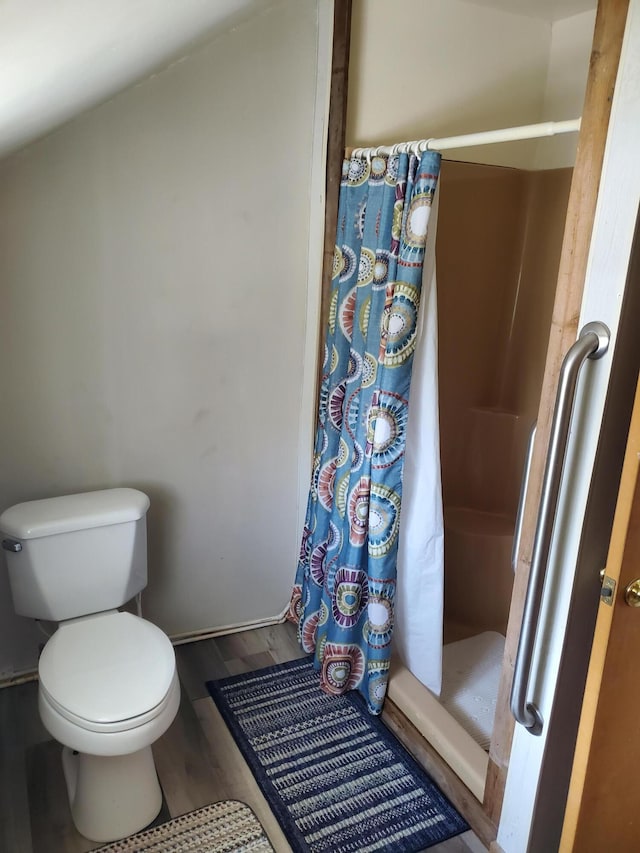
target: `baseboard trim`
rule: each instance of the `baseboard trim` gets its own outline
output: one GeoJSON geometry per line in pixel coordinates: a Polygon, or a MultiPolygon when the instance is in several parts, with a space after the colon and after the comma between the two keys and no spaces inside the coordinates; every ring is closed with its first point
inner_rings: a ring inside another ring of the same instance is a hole
{"type": "Polygon", "coordinates": [[[169,635],[174,646],[218,637],[274,625],[281,624],[285,621],[288,608],[286,608],[280,615],[264,619],[232,624],[215,628],[203,629],[195,631],[179,634],[169,635]]]}
{"type": "Polygon", "coordinates": [[[15,673],[10,676],[7,676],[0,678],[0,689],[14,686],[38,680],[38,675],[37,670],[26,670],[15,673]]]}

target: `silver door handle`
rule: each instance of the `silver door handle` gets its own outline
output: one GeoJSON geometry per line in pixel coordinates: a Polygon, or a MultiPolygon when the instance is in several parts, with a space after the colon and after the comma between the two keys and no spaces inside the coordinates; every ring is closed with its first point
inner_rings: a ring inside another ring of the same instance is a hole
{"type": "Polygon", "coordinates": [[[542,715],[533,701],[528,701],[527,695],[531,677],[531,668],[550,548],[553,532],[568,437],[580,368],[587,359],[599,359],[607,350],[610,337],[609,329],[601,322],[592,322],[584,326],[577,340],[568,351],[562,363],[551,428],[547,458],[543,478],[537,524],[534,539],[530,573],[516,658],[511,696],[511,710],[515,719],[535,735],[540,735],[543,727],[542,715]]]}

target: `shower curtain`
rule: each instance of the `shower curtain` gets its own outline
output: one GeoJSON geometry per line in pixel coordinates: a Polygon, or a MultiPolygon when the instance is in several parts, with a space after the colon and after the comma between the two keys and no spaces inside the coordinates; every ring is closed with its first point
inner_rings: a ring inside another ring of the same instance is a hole
{"type": "MultiPolygon", "coordinates": [[[[298,636],[304,650],[313,654],[324,691],[338,694],[354,688],[363,694],[372,713],[380,713],[387,685],[396,593],[396,572],[409,392],[417,332],[426,237],[441,155],[427,151],[419,157],[404,153],[387,157],[353,158],[344,162],[340,196],[334,267],[311,485],[289,617],[298,623],[298,636]]],[[[424,330],[433,329],[433,319],[421,325],[424,330]]],[[[437,421],[437,398],[430,401],[437,421]]],[[[430,286],[427,305],[434,306],[430,286]]]]}

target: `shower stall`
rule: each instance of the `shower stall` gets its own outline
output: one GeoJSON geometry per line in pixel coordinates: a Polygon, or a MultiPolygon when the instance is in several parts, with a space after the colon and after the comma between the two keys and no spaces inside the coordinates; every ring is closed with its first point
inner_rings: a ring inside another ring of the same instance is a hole
{"type": "MultiPolygon", "coordinates": [[[[571,178],[572,168],[535,171],[442,160],[436,245],[440,446],[444,525],[444,575],[442,685],[439,696],[420,682],[399,658],[394,661],[388,697],[412,722],[481,802],[483,796],[513,583],[512,549],[527,443],[537,414],[571,178]]],[[[408,641],[402,619],[397,621],[400,648],[408,641]]],[[[424,656],[439,655],[441,650],[424,649],[424,656]]]]}

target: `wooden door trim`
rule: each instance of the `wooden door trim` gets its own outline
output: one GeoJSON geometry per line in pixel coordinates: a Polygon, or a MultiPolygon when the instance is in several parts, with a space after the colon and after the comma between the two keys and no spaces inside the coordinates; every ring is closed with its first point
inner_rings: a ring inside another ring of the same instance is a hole
{"type": "Polygon", "coordinates": [[[640,486],[638,479],[640,468],[640,380],[637,385],[634,406],[608,555],[605,571],[607,576],[616,581],[617,587],[616,601],[612,607],[601,605],[599,609],[579,728],[560,849],[561,853],[582,849],[576,843],[591,746],[594,733],[597,729],[597,719],[607,703],[611,704],[611,695],[601,694],[610,637],[615,622],[633,615],[627,611],[621,597],[621,587],[639,571],[634,559],[634,566],[625,566],[629,561],[628,537],[632,512],[636,521],[640,516],[640,486]]]}
{"type": "Polygon", "coordinates": [[[531,561],[531,556],[558,377],[564,355],[575,340],[581,304],[612,101],[623,38],[629,0],[599,0],[584,108],[568,208],[538,419],[538,425],[524,516],[522,535],[509,620],[484,801],[484,807],[493,824],[499,824],[514,726],[509,700],[531,561]]]}

